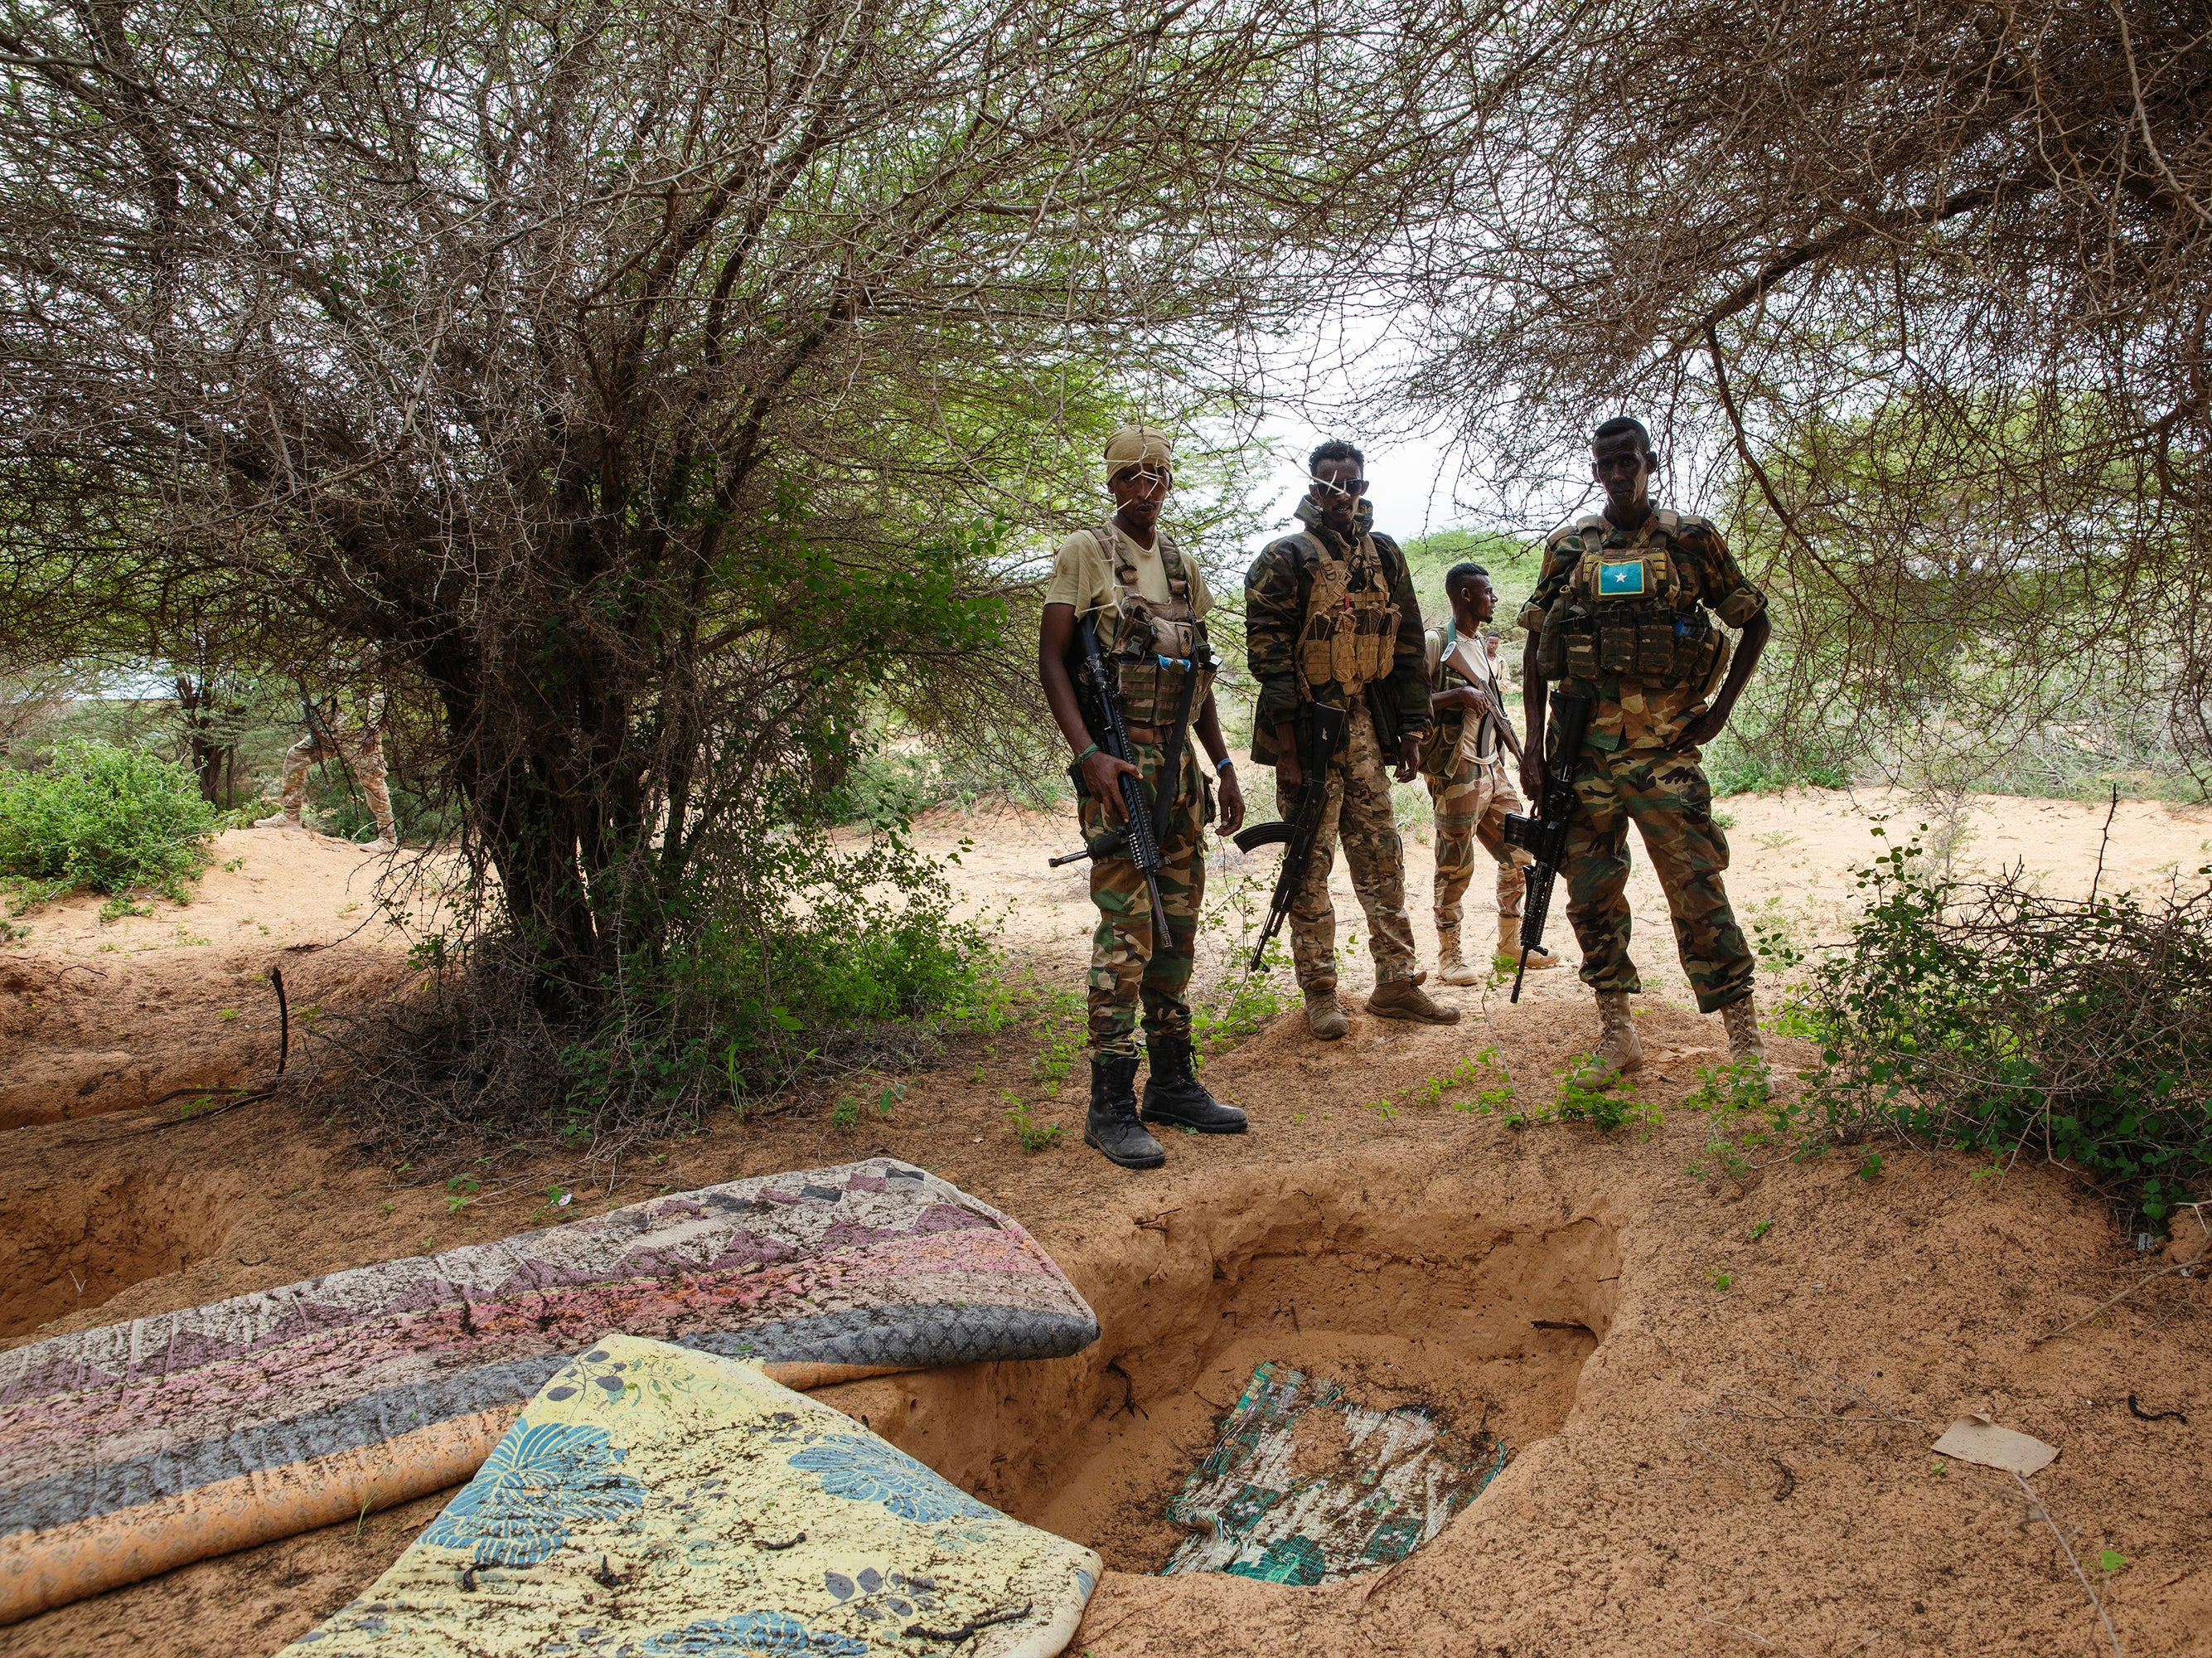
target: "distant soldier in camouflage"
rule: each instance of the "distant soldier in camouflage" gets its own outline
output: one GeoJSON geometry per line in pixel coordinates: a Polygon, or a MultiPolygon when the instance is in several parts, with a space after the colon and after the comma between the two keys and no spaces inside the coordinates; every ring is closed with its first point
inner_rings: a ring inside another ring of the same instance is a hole
{"type": "Polygon", "coordinates": [[[1105,448],[1113,517],[1062,541],[1047,592],[1040,643],[1040,674],[1050,708],[1083,773],[1079,815],[1085,841],[1093,842],[1124,820],[1118,777],[1134,771],[1155,802],[1163,786],[1174,788],[1158,879],[1170,936],[1156,939],[1144,880],[1127,855],[1091,860],[1091,896],[1100,912],[1088,979],[1088,1025],[1093,1072],[1085,1141],[1121,1167],[1148,1169],[1164,1162],[1164,1150],[1144,1124],[1164,1123],[1207,1133],[1244,1132],[1245,1113],[1214,1100],[1195,1076],[1187,995],[1204,884],[1201,829],[1216,814],[1194,751],[1201,743],[1218,775],[1220,835],[1239,828],[1245,810],[1206,674],[1200,677],[1191,700],[1196,741],[1184,741],[1176,779],[1164,778],[1171,725],[1180,710],[1184,680],[1160,660],[1194,664],[1208,656],[1205,619],[1212,601],[1202,573],[1158,522],[1171,480],[1171,448],[1161,433],[1134,426],[1118,432],[1105,448]],[[1136,761],[1134,766],[1109,757],[1086,724],[1067,664],[1079,613],[1092,618],[1136,761]],[[1140,1119],[1134,1090],[1139,1010],[1150,1064],[1140,1119]]]}
{"type": "MultiPolygon", "coordinates": [[[[1479,983],[1481,975],[1463,957],[1462,936],[1462,901],[1474,871],[1477,844],[1495,863],[1498,924],[1495,964],[1510,972],[1520,961],[1520,927],[1530,853],[1504,842],[1503,818],[1525,810],[1510,781],[1509,757],[1517,757],[1517,746],[1506,720],[1496,668],[1497,634],[1482,628],[1495,613],[1497,596],[1486,569],[1471,562],[1454,565],[1444,580],[1451,615],[1442,628],[1428,631],[1425,641],[1433,725],[1424,744],[1422,770],[1435,808],[1436,863],[1433,913],[1439,942],[1437,978],[1446,984],[1463,985],[1479,983]]],[[[1559,966],[1559,957],[1540,948],[1530,951],[1526,966],[1532,970],[1559,966]]]]}
{"type": "Polygon", "coordinates": [[[362,788],[377,830],[377,837],[365,850],[380,853],[397,850],[398,841],[380,738],[386,701],[381,691],[372,689],[346,698],[329,697],[313,710],[306,734],[287,752],[282,776],[279,812],[256,822],[257,828],[301,831],[308,769],[319,761],[337,760],[349,766],[362,788]]]}
{"type": "Polygon", "coordinates": [[[1390,793],[1389,758],[1395,756],[1397,781],[1413,779],[1431,717],[1423,668],[1421,619],[1406,560],[1394,540],[1374,531],[1361,453],[1346,442],[1322,443],[1310,457],[1310,488],[1296,509],[1304,529],[1267,546],[1246,575],[1248,661],[1259,686],[1252,759],[1275,767],[1280,809],[1291,813],[1303,777],[1310,708],[1318,702],[1348,710],[1348,735],[1331,763],[1325,820],[1290,914],[1293,961],[1311,1033],[1326,1041],[1343,1037],[1349,1023],[1337,996],[1335,917],[1328,887],[1339,837],[1366,918],[1377,982],[1365,1010],[1382,1017],[1447,1024],[1458,1021],[1459,1009],[1437,1004],[1420,990],[1405,899],[1402,850],[1390,793]]]}
{"type": "Polygon", "coordinates": [[[1723,729],[1771,634],[1765,595],[1745,578],[1716,528],[1703,519],[1652,506],[1648,486],[1656,463],[1645,428],[1622,417],[1604,422],[1593,435],[1593,476],[1607,494],[1606,510],[1562,527],[1549,538],[1540,583],[1518,619],[1529,635],[1523,665],[1526,736],[1522,775],[1532,798],[1540,797],[1546,768],[1570,768],[1581,807],[1571,822],[1560,870],[1570,917],[1584,955],[1580,977],[1596,991],[1603,1032],[1595,1060],[1606,1070],[1635,1070],[1642,1060],[1627,998],[1642,986],[1630,953],[1628,824],[1636,823],[1668,899],[1679,953],[1701,1012],[1722,1014],[1733,1060],[1764,1058],[1753,995],[1753,960],[1734,917],[1721,879],[1729,856],[1698,752],[1723,729]],[[1580,754],[1545,753],[1547,684],[1592,700],[1589,732],[1580,754]],[[1742,634],[1733,660],[1716,619],[1742,634]]]}

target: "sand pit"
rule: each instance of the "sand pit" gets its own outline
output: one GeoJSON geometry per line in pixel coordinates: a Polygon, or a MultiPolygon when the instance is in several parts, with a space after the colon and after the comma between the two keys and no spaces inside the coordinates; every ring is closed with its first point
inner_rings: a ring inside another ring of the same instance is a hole
{"type": "Polygon", "coordinates": [[[1474,1194],[1440,1205],[1404,1167],[1390,1167],[1347,1192],[1316,1180],[1294,1189],[1231,1176],[1183,1192],[1171,1211],[1139,1219],[1144,1248],[1104,1264],[1085,1284],[1106,1336],[1079,1360],[1056,1365],[933,1372],[848,1385],[823,1395],[1008,1512],[1095,1548],[1118,1570],[1157,1573],[1185,1533],[1165,1518],[1165,1506],[1260,1362],[1269,1360],[1334,1377],[1356,1377],[1369,1404],[1430,1403],[1448,1420],[1487,1425],[1517,1452],[1557,1432],[1571,1409],[1578,1374],[1607,1326],[1620,1265],[1610,1226],[1588,1216],[1565,1223],[1474,1194]]]}
{"type": "Polygon", "coordinates": [[[22,1193],[0,1207],[0,1336],[22,1336],[58,1318],[95,1310],[134,1284],[185,1271],[221,1250],[234,1226],[234,1213],[227,1195],[204,1179],[180,1173],[135,1173],[95,1185],[60,1183],[22,1193]]]}

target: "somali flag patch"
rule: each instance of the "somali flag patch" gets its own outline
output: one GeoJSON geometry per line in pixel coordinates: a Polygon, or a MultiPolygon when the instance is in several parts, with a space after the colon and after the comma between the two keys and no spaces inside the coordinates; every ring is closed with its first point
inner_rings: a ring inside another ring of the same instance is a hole
{"type": "Polygon", "coordinates": [[[1600,564],[1598,591],[1601,596],[1632,596],[1643,594],[1645,590],[1645,566],[1641,558],[1632,562],[1600,564]]]}

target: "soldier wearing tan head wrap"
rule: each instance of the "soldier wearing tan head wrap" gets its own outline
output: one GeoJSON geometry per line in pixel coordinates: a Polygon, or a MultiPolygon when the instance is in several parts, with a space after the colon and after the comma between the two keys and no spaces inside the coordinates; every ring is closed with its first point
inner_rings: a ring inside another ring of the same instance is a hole
{"type": "Polygon", "coordinates": [[[1204,880],[1201,829],[1215,815],[1212,795],[1187,741],[1174,779],[1165,777],[1172,728],[1188,685],[1194,731],[1218,772],[1220,835],[1240,826],[1244,808],[1212,697],[1205,619],[1212,602],[1202,573],[1158,521],[1172,479],[1172,449],[1164,434],[1137,424],[1115,432],[1103,450],[1115,513],[1061,542],[1044,599],[1039,670],[1049,705],[1083,776],[1079,814],[1086,843],[1096,843],[1122,820],[1119,777],[1133,771],[1150,796],[1172,790],[1158,879],[1170,936],[1156,939],[1144,881],[1127,855],[1091,859],[1091,896],[1100,912],[1087,984],[1093,1084],[1085,1141],[1122,1167],[1158,1167],[1165,1152],[1144,1124],[1164,1122],[1206,1133],[1243,1132],[1245,1114],[1213,1099],[1194,1074],[1187,992],[1204,880]],[[1079,615],[1091,619],[1132,744],[1133,765],[1109,757],[1089,727],[1067,667],[1079,615]],[[1134,1088],[1140,1015],[1151,1065],[1140,1118],[1134,1088]]]}

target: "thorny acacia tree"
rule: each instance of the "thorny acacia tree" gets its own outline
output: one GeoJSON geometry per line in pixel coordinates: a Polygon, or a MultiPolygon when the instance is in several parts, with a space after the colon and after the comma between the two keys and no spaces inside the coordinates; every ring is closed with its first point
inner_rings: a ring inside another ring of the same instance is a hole
{"type": "Polygon", "coordinates": [[[1942,702],[1962,727],[2027,730],[2090,688],[2153,704],[2196,761],[2211,761],[2212,610],[2212,18],[2176,0],[1601,0],[1554,11],[1565,38],[1540,70],[1508,89],[1480,143],[1467,147],[1459,186],[1473,210],[1414,255],[1436,332],[1416,394],[1461,411],[1474,444],[1508,479],[1623,405],[1657,413],[1680,455],[1718,457],[1735,526],[1794,614],[1793,714],[1816,720],[1831,696],[1908,726],[1942,702]]]}
{"type": "Polygon", "coordinates": [[[276,662],[333,660],[365,641],[442,708],[447,771],[550,1015],[591,1017],[633,965],[663,946],[700,863],[792,812],[866,695],[974,709],[1009,587],[990,515],[1050,515],[1079,489],[1127,353],[1171,381],[1237,332],[1267,328],[1360,275],[1414,180],[1410,141],[1448,119],[1420,110],[1414,42],[1354,47],[1358,20],[1271,0],[1038,7],[995,0],[558,0],[532,7],[442,0],[267,6],[0,3],[0,510],[15,588],[45,606],[191,607],[276,662]]]}

